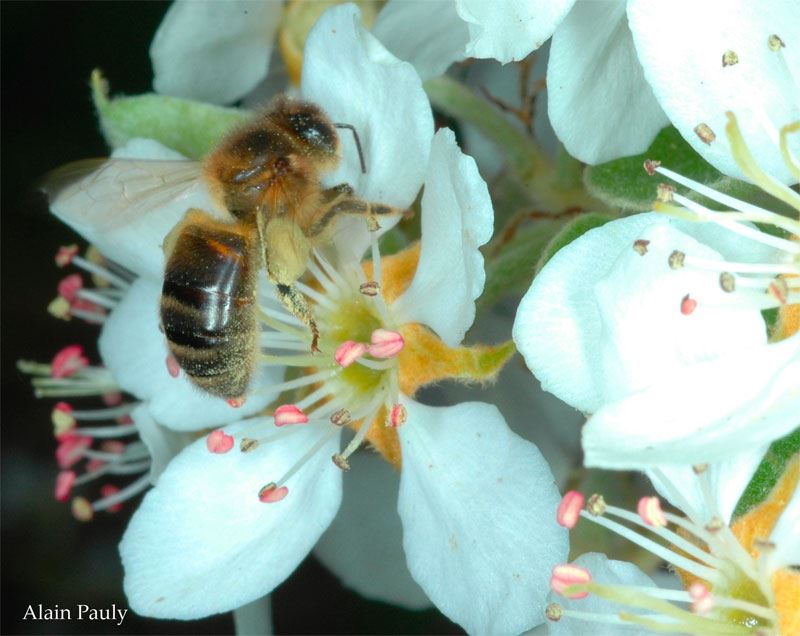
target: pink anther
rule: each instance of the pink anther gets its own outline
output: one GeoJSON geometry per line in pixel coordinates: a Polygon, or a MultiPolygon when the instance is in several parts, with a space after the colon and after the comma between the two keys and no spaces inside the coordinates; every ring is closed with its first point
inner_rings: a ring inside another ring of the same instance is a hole
{"type": "Polygon", "coordinates": [[[178,377],[180,373],[180,366],[176,358],[170,353],[166,358],[166,365],[169,375],[174,378],[178,377]]]}
{"type": "MultiPolygon", "coordinates": [[[[100,489],[101,496],[105,499],[113,496],[117,494],[120,489],[116,486],[112,484],[104,484],[100,489]]],[[[116,513],[122,510],[122,503],[121,502],[110,505],[106,510],[110,513],[116,513]]]]}
{"type": "Polygon", "coordinates": [[[260,501],[264,503],[275,503],[280,501],[288,495],[288,488],[284,486],[278,487],[273,481],[260,489],[258,496],[260,501]]]}
{"type": "Polygon", "coordinates": [[[63,348],[55,355],[51,363],[51,376],[54,378],[61,378],[70,377],[90,364],[88,360],[83,354],[83,349],[80,345],[74,344],[63,348]]]}
{"type": "Polygon", "coordinates": [[[234,447],[234,440],[233,436],[226,434],[222,429],[218,429],[207,435],[207,447],[210,452],[217,454],[223,454],[228,452],[234,447]]]}
{"type": "Polygon", "coordinates": [[[71,303],[75,301],[77,297],[77,293],[83,288],[83,282],[81,276],[78,274],[71,274],[62,279],[59,283],[57,288],[59,295],[71,303]]]}
{"type": "Polygon", "coordinates": [[[230,398],[226,400],[227,404],[233,408],[239,408],[245,404],[246,400],[246,396],[242,396],[237,398],[230,398]]]}
{"type": "Polygon", "coordinates": [[[86,471],[89,473],[93,473],[99,470],[107,463],[103,460],[95,458],[87,460],[86,467],[86,471]]]}
{"type": "Polygon", "coordinates": [[[110,407],[117,406],[123,403],[123,398],[121,392],[110,392],[102,395],[102,399],[105,405],[110,407]]]}
{"type": "Polygon", "coordinates": [[[282,426],[294,424],[306,424],[308,421],[308,417],[303,411],[293,404],[280,405],[275,411],[274,414],[275,425],[280,427],[282,426]]]}
{"type": "Polygon", "coordinates": [[[55,256],[55,262],[58,267],[63,268],[72,262],[72,260],[79,250],[77,245],[73,244],[68,246],[61,246],[58,250],[55,256]]]}
{"type": "Polygon", "coordinates": [[[552,590],[561,595],[571,599],[579,599],[588,596],[588,592],[583,591],[566,594],[565,589],[574,585],[580,585],[590,583],[592,579],[591,575],[588,570],[579,566],[572,564],[562,564],[554,567],[552,572],[550,584],[552,590]]]}
{"type": "Polygon", "coordinates": [[[692,314],[695,310],[697,306],[697,301],[691,298],[688,293],[681,301],[680,309],[682,314],[686,316],[692,314]]]}
{"type": "Polygon", "coordinates": [[[120,440],[104,440],[100,446],[101,450],[107,453],[120,454],[120,455],[124,452],[126,448],[126,444],[120,440]]]}
{"type": "Polygon", "coordinates": [[[350,340],[347,340],[338,346],[334,354],[334,358],[337,364],[344,368],[348,367],[367,352],[368,348],[366,344],[350,340]]]}
{"type": "Polygon", "coordinates": [[[688,592],[692,600],[691,607],[692,612],[700,615],[708,613],[714,606],[714,599],[709,588],[701,582],[697,581],[689,585],[688,592]]]}
{"type": "Polygon", "coordinates": [[[653,496],[651,497],[642,497],[639,501],[637,507],[637,512],[647,525],[658,527],[662,527],[667,525],[667,521],[664,514],[658,497],[653,496]]]}
{"type": "Polygon", "coordinates": [[[574,528],[578,521],[585,502],[585,498],[583,494],[577,491],[573,490],[566,493],[559,504],[557,511],[557,521],[560,525],[569,529],[574,528]]]}
{"type": "Polygon", "coordinates": [[[390,414],[389,422],[391,427],[396,428],[402,426],[406,422],[407,418],[407,409],[401,404],[398,403],[394,405],[393,404],[390,414]]]}
{"type": "Polygon", "coordinates": [[[398,332],[378,328],[371,333],[371,344],[368,349],[369,354],[374,357],[383,359],[392,357],[400,353],[404,346],[404,337],[398,332]]]}
{"type": "Polygon", "coordinates": [[[92,439],[86,436],[70,435],[63,438],[59,443],[55,453],[57,462],[60,468],[65,469],[70,468],[82,458],[84,450],[88,449],[91,445],[92,439]]]}
{"type": "Polygon", "coordinates": [[[77,476],[75,472],[71,470],[64,470],[59,473],[56,479],[54,495],[56,500],[60,502],[65,502],[68,500],[77,476]]]}

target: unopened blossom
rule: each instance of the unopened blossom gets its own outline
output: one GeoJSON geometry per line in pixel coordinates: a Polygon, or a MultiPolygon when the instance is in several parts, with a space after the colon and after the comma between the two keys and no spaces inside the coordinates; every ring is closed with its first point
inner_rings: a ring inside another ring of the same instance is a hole
{"type": "MultiPolygon", "coordinates": [[[[544,388],[592,417],[582,431],[586,465],[613,468],[639,468],[657,465],[721,460],[783,436],[797,426],[796,415],[800,410],[800,335],[788,328],[770,342],[761,310],[779,307],[782,316],[796,315],[800,294],[795,282],[800,271],[797,221],[718,193],[655,164],[646,169],[670,178],[730,208],[728,212],[717,212],[661,186],[662,194],[673,202],[656,204],[663,212],[642,214],[611,222],[587,233],[557,253],[538,274],[519,307],[513,338],[544,388]],[[759,230],[753,220],[790,233],[788,239],[759,230]]],[[[800,211],[800,196],[759,169],[731,115],[728,129],[734,151],[751,180],[800,211]]]]}
{"type": "MultiPolygon", "coordinates": [[[[783,123],[800,118],[800,98],[796,70],[800,65],[800,25],[793,0],[779,0],[761,5],[741,0],[721,3],[681,1],[668,3],[637,0],[598,2],[591,0],[502,0],[490,3],[479,0],[449,0],[445,2],[390,0],[378,16],[374,32],[394,54],[415,64],[423,78],[441,74],[451,63],[468,57],[493,58],[505,63],[522,59],[552,36],[547,74],[548,113],[555,132],[571,155],[591,164],[645,151],[659,130],[671,122],[698,153],[722,172],[742,178],[723,133],[726,110],[734,110],[742,117],[744,133],[770,173],[785,183],[796,182],[776,150],[778,130],[783,123]]],[[[795,154],[800,154],[800,139],[791,140],[795,154]]]]}
{"type": "MultiPolygon", "coordinates": [[[[684,590],[660,588],[633,564],[608,560],[603,554],[584,554],[571,564],[565,564],[553,569],[551,601],[546,611],[549,634],[581,634],[602,629],[603,634],[630,633],[631,628],[642,632],[789,635],[800,630],[800,576],[795,569],[800,561],[798,523],[800,519],[800,456],[795,456],[765,501],[735,520],[732,516],[734,507],[761,458],[761,449],[719,464],[680,467],[652,472],[657,489],[686,516],[664,510],[658,497],[643,497],[636,513],[619,507],[595,494],[580,513],[581,523],[592,522],[618,534],[670,564],[680,576],[684,590]]],[[[578,523],[570,518],[569,528],[578,523]]]]}

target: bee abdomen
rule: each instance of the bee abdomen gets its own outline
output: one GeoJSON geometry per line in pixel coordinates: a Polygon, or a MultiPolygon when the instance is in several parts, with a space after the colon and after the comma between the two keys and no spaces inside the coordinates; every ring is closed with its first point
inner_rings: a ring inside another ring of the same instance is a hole
{"type": "Polygon", "coordinates": [[[161,320],[170,351],[191,381],[207,392],[227,398],[239,398],[246,393],[254,369],[257,329],[255,311],[255,294],[253,273],[250,269],[252,241],[236,227],[228,227],[192,211],[176,230],[177,238],[168,259],[161,298],[161,320]]]}

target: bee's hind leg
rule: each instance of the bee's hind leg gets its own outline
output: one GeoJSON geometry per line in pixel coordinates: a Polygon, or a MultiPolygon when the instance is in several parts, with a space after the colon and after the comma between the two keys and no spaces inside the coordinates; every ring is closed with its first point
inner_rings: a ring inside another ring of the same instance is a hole
{"type": "Polygon", "coordinates": [[[309,327],[312,336],[311,349],[312,353],[319,353],[318,343],[320,334],[312,313],[304,297],[293,284],[289,285],[279,283],[276,285],[279,299],[282,303],[290,312],[294,316],[300,320],[309,327]]]}

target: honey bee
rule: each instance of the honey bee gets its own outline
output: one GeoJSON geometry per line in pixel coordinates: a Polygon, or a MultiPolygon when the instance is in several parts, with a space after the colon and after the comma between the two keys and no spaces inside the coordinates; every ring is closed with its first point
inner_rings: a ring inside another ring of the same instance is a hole
{"type": "Polygon", "coordinates": [[[378,229],[377,217],[399,213],[400,209],[359,199],[347,183],[324,189],[320,177],[340,165],[341,145],[336,128],[348,128],[353,132],[363,172],[365,168],[358,135],[351,125],[333,123],[317,104],[280,95],[271,105],[245,125],[227,135],[202,163],[111,159],[99,166],[80,161],[57,171],[45,186],[54,204],[79,194],[93,202],[85,216],[108,218],[109,228],[132,222],[159,200],[179,200],[201,180],[207,187],[215,208],[212,212],[191,207],[163,242],[166,260],[160,307],[161,324],[171,353],[193,383],[209,393],[237,401],[245,395],[255,368],[258,334],[256,291],[259,273],[263,268],[285,307],[311,329],[311,351],[318,351],[319,330],[305,298],[295,284],[305,272],[312,249],[330,242],[335,222],[343,214],[363,216],[371,230],[378,229]]]}

